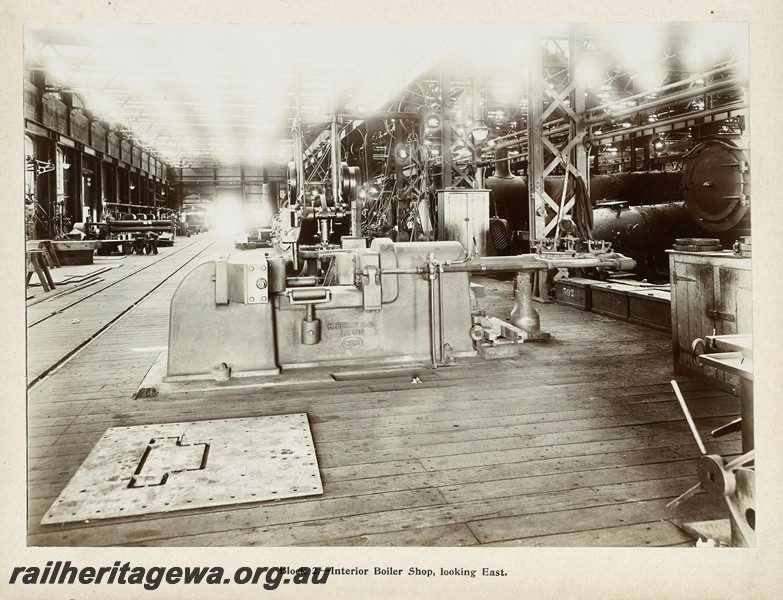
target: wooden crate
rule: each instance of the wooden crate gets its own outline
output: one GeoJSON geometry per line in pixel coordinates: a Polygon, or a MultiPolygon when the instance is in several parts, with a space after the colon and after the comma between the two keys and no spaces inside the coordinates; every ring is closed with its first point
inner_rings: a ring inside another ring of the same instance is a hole
{"type": "Polygon", "coordinates": [[[590,284],[591,302],[591,310],[598,313],[622,319],[628,319],[629,314],[628,291],[637,288],[623,284],[617,283],[595,282],[590,284]]]}
{"type": "Polygon", "coordinates": [[[67,266],[80,265],[89,265],[93,264],[93,257],[97,242],[90,241],[58,241],[51,242],[57,254],[58,259],[61,265],[67,266]]]}
{"type": "Polygon", "coordinates": [[[581,278],[565,278],[554,281],[555,293],[555,301],[561,304],[575,307],[586,311],[591,309],[591,285],[597,281],[581,278]]]}
{"type": "Polygon", "coordinates": [[[671,294],[670,290],[642,288],[628,291],[629,321],[664,331],[671,331],[671,310],[670,306],[671,294]]]}

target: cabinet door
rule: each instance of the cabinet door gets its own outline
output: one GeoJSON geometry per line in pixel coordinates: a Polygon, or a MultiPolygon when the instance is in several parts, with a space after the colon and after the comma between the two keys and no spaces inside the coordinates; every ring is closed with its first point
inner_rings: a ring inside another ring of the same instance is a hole
{"type": "Polygon", "coordinates": [[[438,239],[459,241],[468,252],[476,250],[483,255],[487,255],[489,248],[489,192],[485,190],[475,190],[467,189],[462,191],[445,190],[438,193],[438,239]]]}
{"type": "Polygon", "coordinates": [[[718,268],[719,287],[716,291],[715,306],[715,323],[719,334],[752,333],[752,306],[751,283],[751,272],[746,270],[718,268]]]}
{"type": "Polygon", "coordinates": [[[710,315],[713,306],[714,284],[712,266],[685,263],[674,261],[674,289],[676,313],[673,325],[676,329],[677,357],[677,363],[681,366],[689,369],[693,368],[691,361],[691,343],[697,338],[702,338],[713,333],[714,323],[710,315]]]}

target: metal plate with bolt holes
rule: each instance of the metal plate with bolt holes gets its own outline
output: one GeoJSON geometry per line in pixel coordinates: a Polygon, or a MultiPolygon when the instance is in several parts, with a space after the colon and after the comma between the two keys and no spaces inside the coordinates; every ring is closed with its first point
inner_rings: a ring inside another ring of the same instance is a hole
{"type": "Polygon", "coordinates": [[[109,428],[41,520],[42,524],[62,523],[103,519],[323,494],[323,490],[314,447],[306,414],[287,415],[109,428]]]}

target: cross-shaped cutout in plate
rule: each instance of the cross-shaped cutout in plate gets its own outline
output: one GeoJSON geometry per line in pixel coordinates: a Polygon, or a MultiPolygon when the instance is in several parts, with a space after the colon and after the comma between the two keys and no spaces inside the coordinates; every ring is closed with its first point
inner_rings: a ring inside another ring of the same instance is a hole
{"type": "Polygon", "coordinates": [[[286,415],[112,428],[106,431],[68,484],[43,517],[42,525],[137,515],[323,494],[316,456],[306,414],[286,415]]]}

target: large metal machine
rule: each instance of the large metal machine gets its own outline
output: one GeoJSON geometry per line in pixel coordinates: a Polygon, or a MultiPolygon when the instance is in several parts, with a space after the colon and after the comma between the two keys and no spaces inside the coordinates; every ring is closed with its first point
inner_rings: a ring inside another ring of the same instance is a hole
{"type": "Polygon", "coordinates": [[[288,368],[354,364],[431,362],[434,368],[456,357],[475,354],[474,341],[482,336],[472,317],[469,272],[531,272],[570,267],[632,269],[635,262],[621,255],[602,252],[557,252],[498,257],[471,256],[458,242],[394,242],[386,238],[375,238],[368,248],[349,237],[342,248],[302,246],[298,241],[299,224],[293,211],[283,211],[283,219],[290,227],[279,231],[276,249],[256,249],[216,258],[198,266],[185,277],[172,297],[166,381],[272,375],[288,368]]]}
{"type": "Polygon", "coordinates": [[[288,367],[385,359],[405,361],[427,359],[431,354],[431,338],[443,338],[459,353],[472,351],[467,273],[446,273],[436,282],[416,269],[434,252],[443,260],[457,260],[465,254],[458,242],[398,244],[378,238],[368,249],[320,254],[317,260],[330,260],[331,273],[324,282],[315,277],[287,277],[286,260],[256,249],[200,265],[183,280],[172,300],[167,377],[208,376],[227,368],[232,376],[271,374],[288,367]]]}

